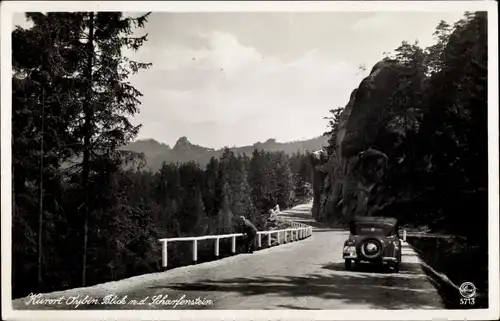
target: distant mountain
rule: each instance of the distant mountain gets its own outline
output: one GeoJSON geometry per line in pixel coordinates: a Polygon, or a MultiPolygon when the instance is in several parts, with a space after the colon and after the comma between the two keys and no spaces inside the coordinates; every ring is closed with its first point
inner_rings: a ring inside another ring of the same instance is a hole
{"type": "MultiPolygon", "coordinates": [[[[169,145],[167,145],[159,142],[153,139],[138,140],[130,144],[122,149],[144,154],[147,163],[147,167],[153,171],[159,170],[163,162],[171,163],[193,161],[197,162],[203,167],[208,163],[211,157],[219,157],[222,153],[223,149],[216,150],[191,143],[186,137],[180,137],[172,149],[169,145]]],[[[262,149],[268,151],[282,151],[290,155],[297,152],[314,151],[320,149],[327,144],[327,139],[324,135],[318,137],[306,140],[289,142],[278,142],[274,139],[268,139],[265,143],[259,142],[252,145],[239,147],[235,147],[229,148],[236,153],[251,155],[254,149],[262,149]]]]}

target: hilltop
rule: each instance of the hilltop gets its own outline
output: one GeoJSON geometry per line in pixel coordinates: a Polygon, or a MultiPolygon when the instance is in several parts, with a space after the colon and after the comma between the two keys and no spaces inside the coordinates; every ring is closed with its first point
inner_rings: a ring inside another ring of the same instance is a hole
{"type": "MultiPolygon", "coordinates": [[[[193,161],[198,162],[203,168],[212,156],[218,158],[222,153],[223,149],[216,149],[205,147],[191,143],[186,136],[179,138],[173,148],[166,144],[157,141],[153,139],[136,140],[122,149],[144,154],[147,164],[147,168],[153,171],[158,170],[163,162],[182,162],[193,161]]],[[[314,151],[323,148],[327,143],[327,138],[323,136],[312,138],[312,139],[288,142],[279,142],[271,138],[264,142],[257,142],[252,145],[236,147],[229,147],[236,153],[251,155],[254,149],[261,149],[267,151],[282,151],[290,155],[297,152],[314,151]]]]}

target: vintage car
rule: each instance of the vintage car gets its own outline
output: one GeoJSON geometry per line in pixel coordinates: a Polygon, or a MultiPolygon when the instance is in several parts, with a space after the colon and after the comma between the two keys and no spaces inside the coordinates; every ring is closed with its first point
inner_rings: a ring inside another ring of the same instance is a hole
{"type": "Polygon", "coordinates": [[[401,260],[401,242],[398,231],[398,223],[395,218],[387,217],[356,217],[350,221],[350,233],[349,238],[345,241],[343,251],[343,257],[345,261],[345,268],[352,271],[353,263],[358,264],[362,262],[367,262],[384,265],[392,268],[395,273],[399,272],[399,267],[401,260]]]}

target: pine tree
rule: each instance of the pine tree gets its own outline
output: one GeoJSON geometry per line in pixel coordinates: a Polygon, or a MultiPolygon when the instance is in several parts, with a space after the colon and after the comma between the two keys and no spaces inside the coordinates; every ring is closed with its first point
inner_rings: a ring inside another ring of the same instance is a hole
{"type": "MultiPolygon", "coordinates": [[[[122,48],[138,50],[146,40],[146,36],[138,37],[133,36],[134,27],[143,27],[148,15],[135,18],[126,18],[119,12],[55,13],[44,14],[38,13],[26,15],[34,24],[27,36],[35,36],[31,42],[18,42],[20,49],[30,48],[32,54],[40,42],[41,55],[31,55],[31,59],[36,56],[41,58],[30,64],[25,55],[16,55],[17,64],[29,64],[28,68],[20,69],[20,73],[27,74],[31,83],[40,82],[48,87],[47,96],[54,105],[59,104],[60,108],[51,111],[63,120],[59,123],[55,123],[53,128],[47,122],[43,128],[61,129],[54,137],[66,139],[60,144],[50,144],[44,131],[44,146],[55,149],[54,156],[62,154],[67,158],[79,159],[78,164],[69,169],[76,169],[79,176],[82,193],[81,203],[82,247],[81,277],[82,285],[86,285],[87,249],[89,222],[93,208],[92,200],[96,191],[91,191],[89,186],[97,186],[92,179],[103,170],[118,169],[124,160],[132,155],[119,152],[118,148],[129,142],[136,134],[140,127],[131,125],[127,117],[135,114],[140,103],[138,98],[141,94],[126,81],[129,74],[134,73],[150,65],[132,61],[123,56],[122,48]]],[[[47,113],[43,119],[51,119],[47,113]]],[[[34,95],[44,96],[35,91],[34,95]]],[[[46,149],[44,155],[50,151],[46,149]]]]}
{"type": "MultiPolygon", "coordinates": [[[[12,35],[13,67],[14,74],[12,79],[13,89],[13,187],[14,210],[18,209],[16,205],[27,191],[26,187],[31,182],[36,182],[38,197],[38,225],[37,229],[38,247],[38,283],[39,291],[43,290],[42,278],[43,258],[44,252],[43,248],[45,224],[44,219],[48,208],[58,207],[55,202],[59,195],[51,193],[49,187],[57,183],[59,167],[70,157],[69,147],[75,142],[71,140],[68,130],[70,123],[75,116],[74,107],[75,103],[68,92],[74,82],[66,76],[78,69],[76,63],[66,59],[71,52],[66,37],[72,31],[54,14],[29,13],[25,16],[35,24],[31,29],[16,28],[12,35]],[[51,198],[49,202],[44,202],[47,197],[51,198]]],[[[15,225],[17,216],[13,216],[15,225]]]]}
{"type": "Polygon", "coordinates": [[[221,196],[222,182],[222,178],[219,174],[219,162],[216,158],[212,157],[206,167],[204,178],[204,189],[203,196],[206,212],[209,217],[216,217],[219,211],[220,205],[222,201],[221,196]]]}
{"type": "Polygon", "coordinates": [[[226,148],[221,156],[220,162],[221,166],[220,168],[224,183],[227,183],[229,188],[227,192],[229,193],[228,198],[231,210],[234,215],[241,215],[249,217],[254,217],[255,209],[250,196],[250,187],[247,180],[247,174],[245,168],[244,158],[241,156],[237,156],[230,150],[226,148]]]}
{"type": "Polygon", "coordinates": [[[272,179],[271,173],[268,172],[269,168],[269,162],[265,152],[261,150],[254,149],[249,167],[248,176],[248,181],[251,189],[252,201],[258,212],[263,213],[268,213],[269,209],[275,206],[272,202],[271,178],[272,179]]]}
{"type": "Polygon", "coordinates": [[[202,172],[196,163],[192,162],[182,164],[179,168],[180,187],[179,200],[179,207],[176,212],[176,217],[180,225],[181,231],[184,235],[190,233],[196,226],[199,220],[205,216],[205,210],[202,198],[203,180],[202,172]]]}
{"type": "Polygon", "coordinates": [[[294,186],[293,177],[292,173],[290,169],[288,157],[284,152],[278,152],[273,155],[274,160],[274,164],[273,168],[276,174],[276,183],[277,189],[275,198],[278,205],[279,203],[280,208],[288,208],[293,205],[294,195],[294,186]]]}
{"type": "Polygon", "coordinates": [[[218,215],[217,214],[218,222],[217,234],[228,234],[234,232],[235,219],[231,207],[228,195],[230,194],[230,188],[228,183],[224,183],[221,188],[221,202],[218,215]]]}
{"type": "Polygon", "coordinates": [[[338,107],[340,108],[333,109],[328,112],[332,113],[330,117],[323,118],[328,120],[328,131],[324,133],[324,135],[329,137],[328,142],[328,144],[326,148],[329,156],[336,152],[337,144],[337,133],[339,129],[339,124],[341,113],[342,113],[344,109],[343,107],[338,107]]]}

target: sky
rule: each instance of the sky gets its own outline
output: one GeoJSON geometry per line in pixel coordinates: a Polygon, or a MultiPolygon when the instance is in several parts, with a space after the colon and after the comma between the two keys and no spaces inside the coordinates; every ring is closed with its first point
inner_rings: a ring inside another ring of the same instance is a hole
{"type": "MultiPolygon", "coordinates": [[[[271,138],[284,142],[316,137],[325,132],[330,109],[345,106],[352,91],[369,72],[373,65],[384,57],[383,53],[392,51],[404,40],[411,42],[418,40],[423,47],[434,43],[432,34],[441,19],[451,24],[463,17],[463,12],[367,12],[219,13],[178,13],[158,12],[152,13],[145,28],[136,34],[148,33],[148,42],[129,58],[154,64],[149,68],[132,77],[130,81],[143,94],[140,112],[131,120],[135,124],[143,124],[137,139],[151,138],[173,146],[179,137],[186,136],[192,143],[213,148],[248,145],[271,138]],[[366,66],[366,71],[361,71],[358,66],[366,66]]],[[[14,25],[27,26],[22,14],[15,14],[14,25]]]]}

